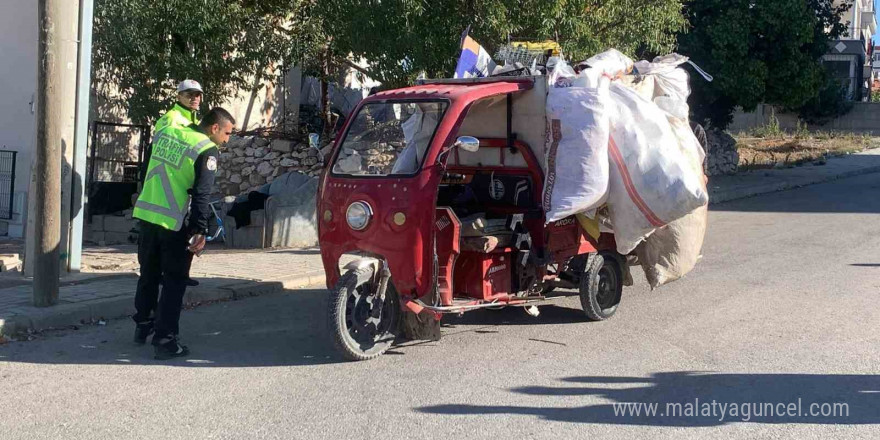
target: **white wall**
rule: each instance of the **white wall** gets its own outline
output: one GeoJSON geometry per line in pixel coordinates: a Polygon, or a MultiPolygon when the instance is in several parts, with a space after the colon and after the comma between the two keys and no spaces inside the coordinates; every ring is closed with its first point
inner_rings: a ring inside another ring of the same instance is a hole
{"type": "Polygon", "coordinates": [[[32,0],[1,0],[0,5],[0,96],[0,149],[18,151],[15,184],[16,200],[13,204],[15,216],[9,227],[9,236],[20,237],[24,234],[21,223],[22,212],[27,208],[24,202],[29,181],[35,141],[35,116],[32,112],[37,83],[37,61],[38,31],[37,2],[32,0]]]}

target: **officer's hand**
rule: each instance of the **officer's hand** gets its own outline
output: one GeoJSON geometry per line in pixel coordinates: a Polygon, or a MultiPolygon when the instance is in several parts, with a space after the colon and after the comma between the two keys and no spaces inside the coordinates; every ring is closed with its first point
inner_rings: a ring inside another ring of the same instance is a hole
{"type": "Polygon", "coordinates": [[[194,254],[199,255],[205,246],[206,242],[205,236],[201,234],[195,234],[190,240],[190,244],[187,249],[194,254]]]}

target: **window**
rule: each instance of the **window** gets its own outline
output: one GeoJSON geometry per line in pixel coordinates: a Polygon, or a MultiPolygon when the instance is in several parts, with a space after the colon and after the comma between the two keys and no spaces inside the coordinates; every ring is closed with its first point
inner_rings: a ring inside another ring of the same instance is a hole
{"type": "Polygon", "coordinates": [[[337,175],[370,176],[401,175],[412,175],[419,171],[432,141],[437,127],[442,119],[448,105],[446,101],[386,102],[365,104],[352,122],[331,171],[337,175]]]}

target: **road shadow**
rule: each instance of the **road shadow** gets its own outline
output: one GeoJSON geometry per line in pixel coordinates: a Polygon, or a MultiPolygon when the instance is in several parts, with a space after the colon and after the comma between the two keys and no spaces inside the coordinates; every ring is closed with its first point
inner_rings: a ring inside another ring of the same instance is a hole
{"type": "Polygon", "coordinates": [[[28,342],[12,342],[0,346],[0,361],[42,364],[91,365],[166,365],[180,367],[254,367],[312,365],[345,362],[333,347],[333,342],[325,326],[327,290],[298,290],[264,295],[238,300],[216,301],[196,307],[185,307],[180,323],[182,342],[192,349],[189,357],[167,361],[153,360],[153,348],[149,345],[137,345],[132,341],[134,328],[133,322],[127,318],[110,320],[104,325],[86,325],[46,331],[31,337],[36,339],[28,342]]]}
{"type": "MultiPolygon", "coordinates": [[[[152,346],[136,346],[132,341],[134,325],[128,318],[112,319],[105,326],[85,325],[46,331],[34,336],[36,341],[12,343],[0,346],[0,361],[51,364],[173,365],[180,367],[254,367],[328,364],[346,362],[335,349],[332,336],[327,326],[328,292],[321,289],[307,289],[265,294],[244,299],[219,301],[186,307],[181,319],[182,342],[190,346],[192,355],[184,359],[160,362],[152,359],[152,346]]],[[[442,331],[446,336],[460,332],[497,333],[499,327],[515,325],[542,325],[581,324],[586,322],[582,310],[554,305],[542,306],[540,317],[529,316],[520,308],[508,308],[495,311],[483,310],[470,312],[460,316],[448,315],[444,317],[442,331]]],[[[431,341],[413,341],[400,337],[391,348],[390,354],[404,354],[407,347],[435,343],[431,341]]],[[[205,285],[221,281],[217,279],[201,279],[205,285]]]]}
{"type": "Polygon", "coordinates": [[[589,323],[584,313],[579,307],[562,305],[557,303],[539,306],[540,315],[536,317],[527,314],[522,307],[508,307],[496,310],[476,310],[460,315],[445,315],[441,323],[444,328],[454,328],[458,326],[484,325],[505,326],[514,326],[525,325],[532,326],[539,325],[581,324],[589,323]]]}
{"type": "Polygon", "coordinates": [[[733,374],[691,372],[667,372],[645,377],[588,376],[562,378],[561,382],[568,386],[552,387],[539,386],[515,388],[510,392],[534,398],[534,406],[481,405],[449,404],[417,408],[417,412],[441,415],[519,415],[539,417],[544,420],[574,423],[646,426],[707,427],[738,423],[788,424],[880,424],[880,375],[733,374]],[[557,407],[553,398],[566,398],[568,402],[573,397],[604,398],[613,402],[581,406],[557,407]],[[655,415],[646,415],[644,405],[623,406],[619,404],[657,404],[655,415]],[[639,416],[627,411],[635,406],[641,410],[639,416]]]}
{"type": "MultiPolygon", "coordinates": [[[[880,213],[880,199],[876,196],[880,189],[880,173],[872,173],[788,190],[760,195],[754,197],[710,205],[710,211],[765,212],[792,213],[880,213]]],[[[715,180],[725,180],[725,183],[716,185],[732,186],[736,179],[746,179],[740,176],[720,176],[715,180]]],[[[880,166],[880,156],[865,156],[861,159],[880,166]]],[[[710,179],[709,186],[714,184],[710,179]]],[[[749,174],[761,173],[755,172],[749,174]]]]}

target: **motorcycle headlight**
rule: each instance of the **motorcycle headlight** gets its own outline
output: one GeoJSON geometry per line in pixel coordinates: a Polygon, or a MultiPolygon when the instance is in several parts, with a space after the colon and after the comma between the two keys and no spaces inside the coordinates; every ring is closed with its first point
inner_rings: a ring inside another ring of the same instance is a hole
{"type": "Polygon", "coordinates": [[[346,219],[349,226],[353,229],[359,231],[366,228],[373,214],[371,207],[365,202],[358,201],[351,204],[346,211],[346,219]]]}

